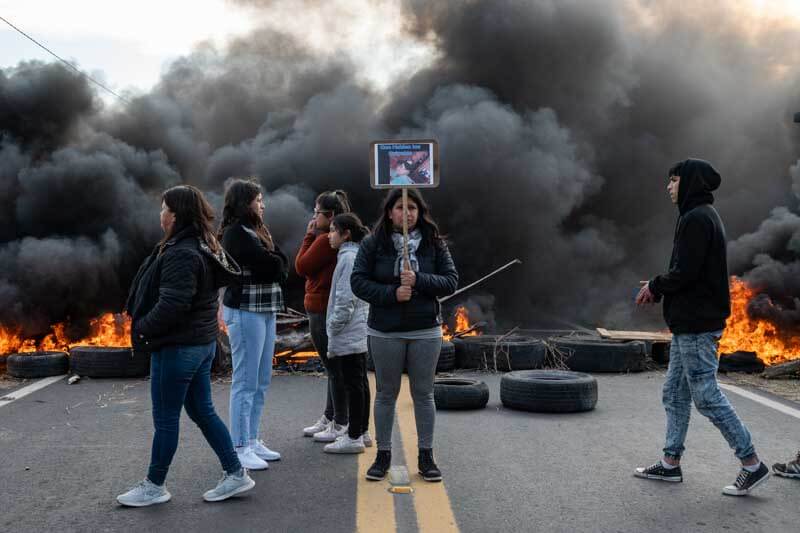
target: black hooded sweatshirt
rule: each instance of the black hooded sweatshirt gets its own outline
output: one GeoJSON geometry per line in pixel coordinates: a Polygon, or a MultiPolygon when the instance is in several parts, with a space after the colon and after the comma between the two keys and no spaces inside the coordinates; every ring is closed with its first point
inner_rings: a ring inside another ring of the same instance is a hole
{"type": "Polygon", "coordinates": [[[688,159],[672,167],[669,174],[680,176],[678,199],[679,216],[676,226],[672,253],[667,274],[657,276],[649,282],[650,289],[659,301],[663,296],[663,314],[672,333],[698,333],[722,330],[730,313],[730,302],[725,229],[720,216],[711,204],[714,200],[712,192],[720,186],[721,180],[720,174],[708,162],[697,159],[688,159]]]}

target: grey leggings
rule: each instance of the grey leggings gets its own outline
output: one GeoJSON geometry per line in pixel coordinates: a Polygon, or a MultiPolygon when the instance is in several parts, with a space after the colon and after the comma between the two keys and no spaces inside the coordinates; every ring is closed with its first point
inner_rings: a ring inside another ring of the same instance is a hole
{"type": "Polygon", "coordinates": [[[390,450],[396,402],[400,390],[403,368],[407,368],[414,407],[416,427],[418,438],[418,449],[432,449],[435,419],[435,407],[433,394],[435,371],[442,342],[441,338],[412,340],[369,336],[368,340],[370,353],[374,362],[376,379],[376,396],[374,410],[374,422],[378,450],[390,450]]]}

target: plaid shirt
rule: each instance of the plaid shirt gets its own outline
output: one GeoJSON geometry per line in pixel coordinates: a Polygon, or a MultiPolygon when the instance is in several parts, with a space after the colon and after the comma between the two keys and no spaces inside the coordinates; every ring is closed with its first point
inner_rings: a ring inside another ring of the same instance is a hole
{"type": "Polygon", "coordinates": [[[239,308],[246,311],[263,313],[268,312],[278,312],[284,310],[284,304],[282,290],[279,283],[256,284],[252,282],[252,274],[250,270],[242,268],[242,283],[241,302],[239,308]]]}

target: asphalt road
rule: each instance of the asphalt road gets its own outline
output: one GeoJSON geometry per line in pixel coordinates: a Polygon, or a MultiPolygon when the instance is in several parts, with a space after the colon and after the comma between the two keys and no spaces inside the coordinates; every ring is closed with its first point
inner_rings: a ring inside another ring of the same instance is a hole
{"type": "MultiPolygon", "coordinates": [[[[167,504],[143,509],[121,508],[113,498],[146,475],[152,431],[147,380],[84,380],[72,386],[59,382],[0,408],[0,531],[319,531],[328,533],[362,531],[563,531],[654,532],[665,531],[798,531],[800,482],[775,477],[747,499],[722,496],[721,487],[733,481],[739,466],[722,437],[708,421],[694,411],[687,445],[683,484],[668,484],[632,478],[632,469],[658,459],[663,438],[664,417],[660,402],[661,372],[627,375],[598,375],[600,400],[594,412],[568,415],[531,414],[504,409],[499,400],[499,375],[481,374],[492,392],[488,408],[475,412],[440,412],[437,417],[435,454],[446,479],[443,484],[425,484],[411,467],[414,495],[388,495],[386,483],[366,483],[361,475],[374,456],[374,447],[362,456],[331,456],[321,452],[321,445],[301,436],[301,428],[319,417],[326,379],[309,375],[276,376],[270,391],[263,426],[268,445],[284,454],[268,471],[251,473],[258,484],[248,495],[217,504],[203,503],[201,493],[215,484],[222,470],[198,429],[184,415],[180,445],[167,482],[174,499],[167,504]]],[[[754,436],[756,445],[765,462],[784,461],[800,446],[800,420],[735,394],[728,394],[754,436]]],[[[403,394],[395,435],[394,463],[400,464],[417,456],[410,402],[403,394]]],[[[227,421],[229,384],[219,382],[213,388],[217,409],[227,421]]]]}

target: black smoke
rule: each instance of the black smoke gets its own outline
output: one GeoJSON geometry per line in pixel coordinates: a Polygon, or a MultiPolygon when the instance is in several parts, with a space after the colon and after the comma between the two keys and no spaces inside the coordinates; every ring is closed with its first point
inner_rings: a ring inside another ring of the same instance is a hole
{"type": "MultiPolygon", "coordinates": [[[[694,155],[712,161],[724,178],[716,201],[731,236],[731,270],[761,284],[773,303],[792,310],[800,288],[789,282],[797,255],[797,167],[800,139],[790,116],[800,106],[797,29],[779,21],[760,28],[731,2],[685,11],[666,1],[402,1],[405,34],[433,45],[434,57],[426,67],[399,75],[385,90],[359,80],[358,61],[343,51],[322,54],[270,24],[221,48],[207,43],[169,66],[156,88],[124,105],[103,106],[84,80],[56,65],[24,62],[0,75],[0,232],[0,323],[23,324],[33,332],[56,320],[79,320],[119,307],[133,271],[159,235],[157,216],[160,191],[184,181],[201,186],[219,207],[224,181],[232,176],[257,175],[267,192],[267,218],[280,246],[295,253],[317,192],[335,187],[350,190],[356,210],[368,221],[374,220],[381,195],[368,189],[367,145],[376,138],[436,137],[442,149],[442,188],[424,193],[449,238],[464,284],[517,257],[524,261],[469,294],[474,311],[493,320],[498,327],[558,325],[661,326],[657,311],[636,313],[632,301],[639,281],[665,270],[676,214],[665,193],[666,171],[675,161],[694,155]]],[[[240,0],[250,8],[268,11],[284,0],[240,0]]],[[[317,1],[296,2],[298,17],[319,7],[317,1]]]]}

